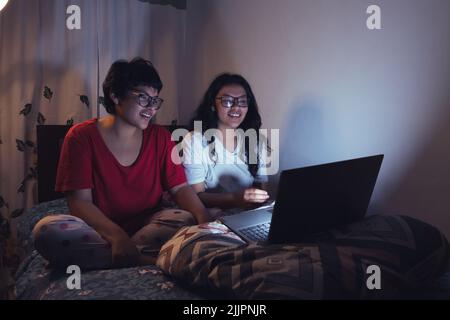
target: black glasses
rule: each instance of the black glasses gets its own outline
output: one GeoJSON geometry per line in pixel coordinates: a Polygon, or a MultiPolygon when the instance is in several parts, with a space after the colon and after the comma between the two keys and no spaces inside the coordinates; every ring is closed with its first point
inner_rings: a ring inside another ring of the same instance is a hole
{"type": "Polygon", "coordinates": [[[248,101],[247,97],[239,97],[235,98],[230,96],[228,96],[224,95],[226,96],[217,97],[216,100],[220,100],[221,101],[221,105],[225,108],[230,108],[234,106],[232,105],[236,105],[242,108],[247,108],[248,106],[248,101]]]}
{"type": "Polygon", "coordinates": [[[131,92],[131,94],[137,98],[137,101],[140,106],[146,108],[151,108],[157,110],[159,110],[164,100],[158,97],[152,97],[142,92],[131,92]]]}

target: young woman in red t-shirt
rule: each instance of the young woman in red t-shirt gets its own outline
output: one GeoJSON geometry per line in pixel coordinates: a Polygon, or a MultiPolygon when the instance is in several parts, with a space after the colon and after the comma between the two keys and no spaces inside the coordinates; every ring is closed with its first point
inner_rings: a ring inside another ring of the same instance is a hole
{"type": "Polygon", "coordinates": [[[102,119],[91,119],[72,127],[65,138],[58,167],[56,190],[66,194],[70,215],[55,215],[44,218],[34,227],[35,247],[52,265],[61,267],[76,263],[82,268],[108,268],[153,263],[161,245],[184,225],[207,222],[209,217],[201,201],[186,181],[183,167],[172,160],[172,150],[175,145],[170,134],[165,128],[150,123],[151,119],[161,107],[163,100],[158,96],[163,86],[158,73],[150,62],[136,57],[131,62],[117,61],[112,65],[103,84],[106,111],[110,114],[102,119]],[[161,210],[160,201],[165,190],[169,191],[179,208],[161,210]]]}

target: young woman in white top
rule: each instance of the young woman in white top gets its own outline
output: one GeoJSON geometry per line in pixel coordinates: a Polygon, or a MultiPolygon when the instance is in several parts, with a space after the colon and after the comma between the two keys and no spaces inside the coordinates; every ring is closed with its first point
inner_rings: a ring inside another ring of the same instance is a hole
{"type": "Polygon", "coordinates": [[[183,141],[183,163],[188,182],[195,190],[206,207],[223,209],[238,208],[243,209],[259,205],[268,200],[269,196],[266,190],[267,177],[265,173],[265,155],[268,149],[259,133],[261,121],[256,100],[248,82],[240,75],[226,73],[220,75],[213,80],[205,94],[199,106],[191,123],[192,130],[183,141]],[[241,133],[248,133],[252,130],[256,133],[257,141],[247,138],[241,133]]]}

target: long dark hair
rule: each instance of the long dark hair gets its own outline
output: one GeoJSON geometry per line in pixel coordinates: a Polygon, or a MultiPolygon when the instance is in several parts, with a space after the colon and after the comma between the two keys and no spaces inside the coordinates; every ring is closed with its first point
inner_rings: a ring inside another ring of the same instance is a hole
{"type": "MultiPolygon", "coordinates": [[[[250,85],[245,78],[238,74],[223,73],[216,77],[212,82],[205,93],[200,104],[196,110],[193,118],[190,124],[190,130],[194,130],[194,121],[201,121],[202,125],[202,134],[209,129],[218,128],[218,117],[215,108],[211,108],[215,105],[216,96],[223,87],[229,85],[239,85],[245,90],[248,101],[248,111],[243,121],[238,128],[244,130],[253,129],[258,133],[262,123],[256,100],[250,85]]],[[[249,148],[249,144],[246,138],[244,150],[246,162],[248,164],[250,172],[254,178],[257,173],[260,164],[259,149],[259,135],[257,134],[258,140],[256,154],[251,156],[257,159],[257,163],[249,163],[250,153],[254,153],[253,148],[249,148]]],[[[210,154],[215,152],[213,149],[210,154]]]]}

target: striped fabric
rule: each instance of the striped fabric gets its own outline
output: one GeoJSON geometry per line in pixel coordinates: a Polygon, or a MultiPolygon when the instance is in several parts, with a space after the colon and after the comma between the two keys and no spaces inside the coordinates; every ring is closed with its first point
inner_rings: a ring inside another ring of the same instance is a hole
{"type": "Polygon", "coordinates": [[[217,222],[183,228],[161,248],[157,264],[164,272],[191,288],[207,294],[211,297],[238,299],[391,299],[402,298],[419,289],[437,277],[444,269],[448,260],[448,242],[439,230],[423,222],[406,216],[382,215],[375,215],[342,228],[317,234],[300,243],[295,244],[277,245],[247,244],[221,224],[217,222]],[[367,283],[371,281],[374,274],[368,267],[373,265],[379,267],[381,289],[369,289],[367,283]]]}

